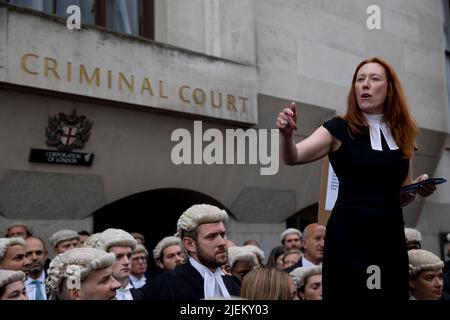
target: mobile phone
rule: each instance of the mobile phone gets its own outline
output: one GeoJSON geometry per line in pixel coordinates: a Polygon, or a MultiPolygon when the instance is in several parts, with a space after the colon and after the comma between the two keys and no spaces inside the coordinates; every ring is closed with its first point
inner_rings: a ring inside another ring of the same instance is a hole
{"type": "Polygon", "coordinates": [[[400,190],[404,192],[408,192],[415,191],[419,189],[423,186],[426,185],[431,185],[429,184],[436,185],[441,184],[447,182],[447,180],[443,178],[430,178],[420,182],[414,183],[400,188],[400,190]]]}

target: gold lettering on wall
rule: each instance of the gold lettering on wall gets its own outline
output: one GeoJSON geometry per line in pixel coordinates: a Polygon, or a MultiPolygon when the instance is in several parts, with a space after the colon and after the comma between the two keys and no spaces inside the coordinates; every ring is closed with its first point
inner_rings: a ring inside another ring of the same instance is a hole
{"type": "Polygon", "coordinates": [[[190,89],[191,87],[186,85],[182,85],[181,87],[180,85],[179,92],[179,97],[183,102],[187,103],[191,103],[191,101],[186,98],[184,94],[184,90],[186,89],[190,89]]]}
{"type": "Polygon", "coordinates": [[[159,94],[160,98],[167,99],[168,99],[168,95],[167,97],[164,93],[164,82],[160,80],[159,83],[159,94]]]}
{"type": "Polygon", "coordinates": [[[90,78],[88,75],[85,66],[82,64],[80,64],[79,77],[79,83],[82,84],[83,82],[83,78],[87,83],[88,85],[92,86],[93,81],[95,80],[97,88],[98,87],[100,86],[100,69],[98,68],[96,68],[90,78]]]}
{"type": "Polygon", "coordinates": [[[202,89],[196,88],[193,92],[193,96],[194,102],[198,105],[202,106],[205,104],[206,100],[206,93],[202,89]]]}
{"type": "Polygon", "coordinates": [[[125,83],[128,88],[129,92],[134,93],[134,83],[135,83],[134,79],[134,75],[131,75],[131,84],[128,80],[125,75],[121,72],[119,72],[119,90],[122,91],[122,83],[125,82],[125,83]]]}
{"type": "Polygon", "coordinates": [[[112,89],[112,71],[110,70],[108,70],[108,89],[112,89]]]}
{"type": "Polygon", "coordinates": [[[236,100],[234,96],[232,95],[227,95],[227,106],[228,110],[233,111],[237,111],[236,104],[236,100]]]}
{"type": "MultiPolygon", "coordinates": [[[[71,88],[69,82],[78,81],[81,87],[96,86],[104,89],[98,93],[100,98],[109,99],[117,99],[132,103],[136,101],[147,101],[149,105],[158,107],[158,100],[173,98],[173,109],[178,111],[182,107],[191,107],[194,113],[196,107],[207,107],[213,110],[216,115],[235,113],[247,113],[251,106],[251,100],[247,97],[217,89],[210,89],[215,84],[195,87],[188,84],[176,84],[176,79],[163,80],[158,78],[152,79],[147,74],[135,75],[108,68],[102,68],[92,65],[76,64],[72,62],[60,60],[31,53],[27,53],[20,57],[20,66],[24,74],[40,77],[39,87],[48,79],[63,81],[67,81],[67,86],[58,86],[55,90],[80,93],[80,87],[71,88]],[[172,90],[178,90],[178,96],[172,97],[172,90]],[[127,91],[131,93],[125,96],[122,91],[127,91]],[[152,98],[143,100],[143,96],[152,98]]],[[[56,86],[53,81],[49,87],[56,86]]]]}
{"type": "Polygon", "coordinates": [[[69,62],[67,64],[67,81],[69,81],[69,83],[72,79],[72,64],[73,63],[69,62]]]}
{"type": "Polygon", "coordinates": [[[45,77],[49,78],[49,72],[51,71],[55,77],[55,78],[59,80],[61,79],[57,71],[58,63],[56,60],[48,57],[45,57],[44,62],[44,73],[45,77]]]}
{"type": "Polygon", "coordinates": [[[39,75],[39,72],[36,72],[29,69],[27,64],[28,60],[28,59],[32,57],[32,58],[39,59],[39,56],[34,54],[24,54],[21,60],[21,66],[22,70],[29,74],[35,75],[39,75]]]}
{"type": "Polygon", "coordinates": [[[218,104],[215,103],[214,91],[211,91],[211,103],[212,107],[217,108],[222,108],[222,93],[219,92],[218,95],[218,104]]]}
{"type": "Polygon", "coordinates": [[[153,91],[151,85],[151,84],[148,78],[145,78],[143,82],[141,91],[141,95],[143,95],[145,91],[148,91],[149,95],[152,96],[153,96],[153,91]]]}
{"type": "Polygon", "coordinates": [[[243,97],[239,97],[239,99],[242,103],[242,111],[243,113],[247,113],[247,104],[249,100],[248,98],[243,97]]]}

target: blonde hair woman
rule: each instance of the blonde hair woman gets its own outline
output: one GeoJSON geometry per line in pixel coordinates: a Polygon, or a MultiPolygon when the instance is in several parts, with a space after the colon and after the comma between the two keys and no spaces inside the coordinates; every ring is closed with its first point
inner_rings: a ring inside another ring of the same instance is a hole
{"type": "Polygon", "coordinates": [[[260,267],[248,273],[243,279],[241,287],[241,297],[250,300],[292,300],[297,297],[295,285],[292,278],[287,273],[274,268],[260,267]]]}

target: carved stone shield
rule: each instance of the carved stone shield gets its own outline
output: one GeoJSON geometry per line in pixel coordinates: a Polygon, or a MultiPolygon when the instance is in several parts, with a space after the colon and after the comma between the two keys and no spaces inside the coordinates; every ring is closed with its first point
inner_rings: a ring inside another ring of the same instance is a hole
{"type": "Polygon", "coordinates": [[[57,150],[64,151],[71,151],[75,149],[83,149],[90,136],[90,131],[93,125],[92,121],[88,120],[86,116],[78,116],[75,109],[70,115],[60,113],[55,116],[50,116],[48,119],[48,125],[46,129],[47,145],[51,147],[56,147],[57,150]]]}

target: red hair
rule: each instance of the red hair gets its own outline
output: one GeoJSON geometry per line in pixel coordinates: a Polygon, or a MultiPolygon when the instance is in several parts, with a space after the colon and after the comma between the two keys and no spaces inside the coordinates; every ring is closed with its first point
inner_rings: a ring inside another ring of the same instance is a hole
{"type": "Polygon", "coordinates": [[[400,81],[394,69],[384,60],[378,57],[374,57],[363,60],[357,67],[353,76],[352,83],[347,101],[347,112],[344,118],[347,123],[351,134],[361,134],[368,125],[363,113],[358,105],[356,98],[355,85],[357,73],[362,66],[368,63],[377,63],[384,67],[388,84],[387,96],[384,105],[384,119],[388,124],[393,137],[406,158],[411,158],[416,146],[415,142],[418,131],[418,127],[409,110],[408,104],[400,81]]]}

